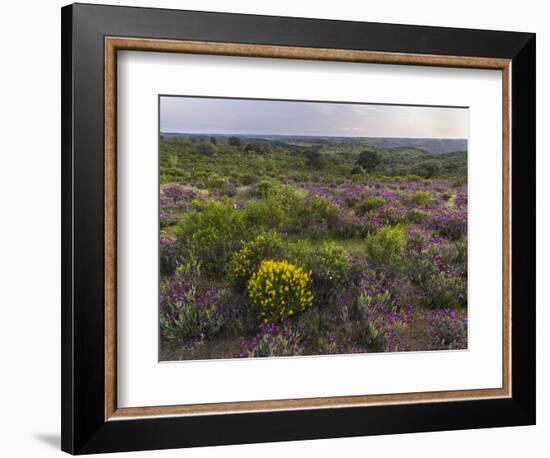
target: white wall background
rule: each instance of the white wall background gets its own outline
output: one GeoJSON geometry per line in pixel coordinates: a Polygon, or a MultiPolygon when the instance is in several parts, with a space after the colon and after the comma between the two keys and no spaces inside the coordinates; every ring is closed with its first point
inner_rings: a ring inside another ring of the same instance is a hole
{"type": "MultiPolygon", "coordinates": [[[[45,457],[59,455],[60,403],[60,75],[60,7],[65,3],[55,0],[4,2],[0,10],[0,35],[2,46],[2,62],[0,76],[0,290],[0,455],[10,457],[45,457]]],[[[547,395],[549,342],[542,333],[550,326],[550,315],[543,310],[550,297],[550,283],[546,280],[550,258],[550,243],[543,243],[544,230],[550,228],[550,209],[542,209],[549,200],[550,186],[542,181],[550,172],[550,161],[544,158],[544,113],[550,109],[550,93],[542,86],[550,47],[550,16],[545,10],[545,3],[538,0],[480,2],[468,0],[448,3],[434,0],[390,0],[383,2],[359,2],[352,0],[305,2],[286,0],[263,2],[251,0],[129,1],[132,5],[336,19],[525,31],[537,32],[538,86],[538,203],[538,426],[530,427],[388,436],[151,452],[146,456],[228,457],[360,456],[457,457],[486,455],[505,457],[545,455],[550,447],[550,399],[547,395]]],[[[108,0],[109,4],[128,4],[115,0],[108,0]]]]}

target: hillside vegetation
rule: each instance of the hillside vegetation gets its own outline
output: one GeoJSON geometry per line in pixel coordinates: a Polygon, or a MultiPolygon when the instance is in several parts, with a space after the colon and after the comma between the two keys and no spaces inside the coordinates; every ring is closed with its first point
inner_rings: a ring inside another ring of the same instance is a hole
{"type": "Polygon", "coordinates": [[[307,355],[422,350],[462,349],[467,347],[467,155],[465,151],[431,153],[411,144],[386,148],[366,142],[318,138],[185,135],[163,135],[160,140],[160,301],[161,360],[307,355]]]}

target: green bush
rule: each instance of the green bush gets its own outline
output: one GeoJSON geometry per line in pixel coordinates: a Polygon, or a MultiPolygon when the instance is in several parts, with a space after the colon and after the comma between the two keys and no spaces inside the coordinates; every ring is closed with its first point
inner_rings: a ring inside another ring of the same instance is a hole
{"type": "Polygon", "coordinates": [[[211,173],[207,178],[205,182],[206,187],[212,190],[219,190],[224,188],[228,183],[228,182],[227,178],[223,177],[217,173],[211,173]]]}
{"type": "Polygon", "coordinates": [[[279,186],[274,186],[269,189],[267,196],[267,200],[269,201],[278,203],[284,210],[288,214],[295,214],[302,211],[305,206],[305,192],[297,187],[290,185],[281,185],[279,186]]]}
{"type": "Polygon", "coordinates": [[[381,162],[380,154],[376,150],[372,149],[368,149],[361,152],[356,162],[356,164],[368,172],[373,172],[381,162]]]}
{"type": "Polygon", "coordinates": [[[362,202],[358,209],[358,214],[364,214],[376,209],[386,204],[386,200],[380,196],[369,196],[362,202]]]}
{"type": "Polygon", "coordinates": [[[441,162],[435,159],[429,159],[418,164],[413,167],[413,172],[418,175],[424,178],[432,178],[440,175],[443,168],[441,162]]]}
{"type": "Polygon", "coordinates": [[[245,222],[248,229],[253,229],[256,233],[259,232],[273,230],[280,230],[287,221],[287,215],[280,202],[273,199],[254,201],[247,205],[242,211],[245,222]]]}
{"type": "Polygon", "coordinates": [[[325,243],[320,249],[312,254],[310,264],[313,274],[313,278],[316,291],[325,299],[333,298],[344,289],[345,285],[348,283],[351,266],[350,256],[345,249],[333,243],[325,243]]]}
{"type": "Polygon", "coordinates": [[[413,223],[415,223],[420,224],[425,222],[429,219],[430,215],[427,211],[416,208],[413,208],[408,211],[407,216],[407,220],[413,223]]]}
{"type": "Polygon", "coordinates": [[[308,240],[299,239],[299,240],[291,241],[287,242],[285,249],[287,259],[294,264],[299,266],[305,268],[309,266],[309,262],[312,252],[312,247],[308,240]]]}
{"type": "Polygon", "coordinates": [[[239,181],[242,185],[246,186],[251,185],[257,182],[258,180],[256,175],[250,174],[244,174],[239,177],[239,181]]]}
{"type": "Polygon", "coordinates": [[[304,190],[291,185],[269,185],[261,183],[258,190],[265,197],[250,207],[250,211],[257,207],[252,223],[257,225],[260,218],[264,227],[272,229],[280,229],[284,227],[291,232],[298,232],[312,223],[323,223],[330,227],[338,221],[340,213],[339,208],[327,198],[322,196],[308,196],[304,190]],[[258,218],[256,214],[260,212],[261,208],[261,213],[265,213],[265,217],[258,218]]]}
{"type": "Polygon", "coordinates": [[[216,145],[210,142],[200,142],[197,147],[197,151],[201,154],[207,155],[210,156],[214,155],[217,153],[217,149],[216,145]]]}
{"type": "Polygon", "coordinates": [[[432,273],[427,279],[425,286],[426,295],[424,298],[424,304],[430,308],[441,309],[451,308],[458,309],[465,307],[467,303],[467,283],[466,278],[456,274],[456,272],[449,272],[441,271],[432,273]]]}
{"type": "Polygon", "coordinates": [[[222,276],[233,252],[239,248],[244,235],[250,233],[250,229],[247,225],[243,212],[236,209],[228,202],[209,201],[202,203],[200,208],[189,211],[175,229],[175,233],[182,246],[187,247],[200,261],[206,274],[213,276],[222,276]]]}
{"type": "Polygon", "coordinates": [[[467,241],[464,239],[459,239],[459,240],[447,243],[441,246],[439,256],[440,254],[441,260],[444,265],[457,267],[464,272],[467,268],[467,260],[468,250],[467,241]]]}
{"type": "Polygon", "coordinates": [[[433,205],[433,194],[427,191],[417,191],[408,199],[408,203],[425,207],[429,207],[433,205]]]}
{"type": "Polygon", "coordinates": [[[238,252],[234,253],[229,270],[231,281],[236,285],[240,287],[244,287],[254,272],[256,272],[264,259],[281,259],[284,255],[284,246],[282,238],[276,233],[271,232],[259,235],[254,240],[244,243],[242,248],[238,252]]]}
{"type": "Polygon", "coordinates": [[[278,184],[274,182],[264,180],[259,183],[257,187],[257,191],[256,192],[259,197],[263,198],[267,198],[268,195],[273,192],[274,189],[278,187],[278,184]]]}
{"type": "Polygon", "coordinates": [[[235,136],[231,136],[230,138],[229,136],[228,143],[229,145],[238,147],[242,145],[241,139],[240,138],[235,136]]]}
{"type": "Polygon", "coordinates": [[[340,214],[340,209],[327,198],[322,196],[315,196],[307,202],[303,201],[301,208],[298,206],[294,212],[295,219],[303,224],[307,224],[312,222],[325,223],[330,227],[334,225],[338,221],[340,214]]]}
{"type": "Polygon", "coordinates": [[[395,226],[385,226],[379,230],[376,234],[369,234],[365,240],[368,255],[373,261],[380,262],[389,261],[399,255],[404,251],[406,244],[406,238],[407,226],[403,224],[395,226]]]}

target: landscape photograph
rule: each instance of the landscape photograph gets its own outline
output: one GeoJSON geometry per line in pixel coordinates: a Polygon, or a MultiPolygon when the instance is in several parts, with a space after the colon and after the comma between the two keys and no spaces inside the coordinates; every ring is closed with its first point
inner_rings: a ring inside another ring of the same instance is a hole
{"type": "Polygon", "coordinates": [[[159,104],[159,361],[175,361],[238,358],[319,356],[399,352],[466,350],[468,346],[468,107],[452,107],[160,95],[159,104]]]}

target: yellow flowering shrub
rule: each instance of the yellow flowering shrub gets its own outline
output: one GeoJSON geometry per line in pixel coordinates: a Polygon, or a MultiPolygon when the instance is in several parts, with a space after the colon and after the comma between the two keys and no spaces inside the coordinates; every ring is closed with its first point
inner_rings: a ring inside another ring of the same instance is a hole
{"type": "Polygon", "coordinates": [[[286,261],[266,260],[262,261],[257,272],[252,275],[247,285],[248,294],[258,309],[259,318],[268,321],[278,321],[303,311],[313,303],[313,294],[311,290],[311,272],[306,272],[301,268],[286,261]]]}

